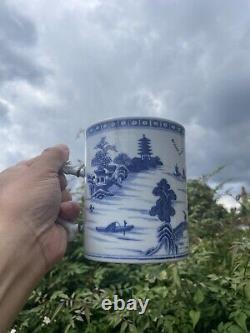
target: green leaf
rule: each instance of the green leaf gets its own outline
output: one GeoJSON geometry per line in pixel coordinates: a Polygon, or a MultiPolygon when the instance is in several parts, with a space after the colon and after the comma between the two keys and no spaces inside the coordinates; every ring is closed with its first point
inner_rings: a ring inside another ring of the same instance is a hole
{"type": "Polygon", "coordinates": [[[239,313],[236,317],[234,317],[235,322],[246,332],[248,332],[247,326],[246,325],[247,315],[244,313],[243,312],[239,313]]]}
{"type": "Polygon", "coordinates": [[[213,292],[217,294],[220,290],[221,288],[217,286],[208,286],[208,289],[213,292]]]}
{"type": "Polygon", "coordinates": [[[84,312],[87,322],[90,323],[90,316],[91,314],[89,308],[86,307],[84,310],[84,312]]]}
{"type": "Polygon", "coordinates": [[[250,281],[247,281],[244,289],[245,291],[245,295],[248,301],[250,301],[250,281]]]}
{"type": "Polygon", "coordinates": [[[219,279],[219,278],[220,277],[215,274],[210,274],[206,276],[213,281],[215,281],[219,279]]]}
{"type": "Polygon", "coordinates": [[[177,266],[174,266],[172,270],[173,276],[173,278],[174,284],[178,286],[179,287],[181,286],[180,279],[177,268],[177,266]]]}
{"type": "Polygon", "coordinates": [[[160,280],[166,280],[167,278],[167,272],[168,271],[164,270],[160,272],[159,277],[160,280]]]}
{"type": "Polygon", "coordinates": [[[195,303],[198,304],[202,303],[204,299],[204,295],[201,289],[198,289],[195,294],[193,298],[195,303]]]}
{"type": "Polygon", "coordinates": [[[195,327],[198,322],[200,318],[200,311],[190,310],[189,313],[189,315],[192,321],[193,328],[195,328],[195,327]]]}
{"type": "Polygon", "coordinates": [[[61,291],[57,291],[53,293],[50,299],[52,300],[60,298],[60,299],[64,300],[68,300],[69,298],[69,296],[61,291]]]}
{"type": "Polygon", "coordinates": [[[231,325],[228,329],[228,331],[226,332],[231,333],[244,333],[244,331],[239,326],[235,325],[231,325]]]}
{"type": "Polygon", "coordinates": [[[128,326],[128,322],[126,321],[124,321],[121,326],[120,331],[120,333],[124,333],[126,330],[128,326]]]}
{"type": "Polygon", "coordinates": [[[60,311],[64,305],[63,303],[60,303],[56,309],[53,315],[52,316],[51,321],[53,321],[56,316],[60,311]]]}
{"type": "Polygon", "coordinates": [[[138,333],[138,331],[135,325],[131,324],[129,324],[129,332],[132,333],[138,333]]]}

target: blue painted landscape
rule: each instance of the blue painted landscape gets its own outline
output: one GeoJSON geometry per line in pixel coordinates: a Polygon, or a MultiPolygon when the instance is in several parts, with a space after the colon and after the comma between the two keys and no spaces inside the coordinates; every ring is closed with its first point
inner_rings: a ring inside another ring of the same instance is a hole
{"type": "Polygon", "coordinates": [[[181,171],[178,165],[179,164],[176,164],[173,171],[171,172],[164,172],[168,175],[172,177],[178,181],[185,182],[186,180],[186,173],[184,168],[183,167],[181,171]]]}
{"type": "Polygon", "coordinates": [[[94,157],[91,162],[91,166],[95,168],[92,174],[87,174],[87,180],[91,197],[97,199],[103,199],[104,197],[113,196],[117,188],[121,187],[123,182],[127,179],[129,173],[137,173],[145,170],[154,169],[163,164],[158,156],[153,156],[151,145],[151,140],[144,135],[138,140],[138,156],[130,158],[127,153],[118,153],[116,146],[107,142],[106,137],[102,137],[95,147],[96,152],[94,157]],[[112,160],[110,152],[117,152],[116,157],[112,160]]]}
{"type": "Polygon", "coordinates": [[[95,152],[91,161],[92,173],[88,173],[87,178],[90,197],[88,202],[89,216],[87,223],[89,241],[96,243],[93,248],[97,249],[97,254],[107,255],[117,253],[118,256],[129,258],[138,257],[148,259],[166,256],[176,256],[187,252],[187,225],[185,208],[186,196],[184,185],[186,178],[185,171],[176,164],[173,171],[163,164],[159,156],[155,156],[152,147],[151,139],[143,134],[135,143],[137,147],[137,156],[131,156],[127,153],[118,151],[117,147],[108,141],[106,137],[101,137],[94,147],[95,152]],[[175,190],[176,180],[181,182],[179,188],[175,190]],[[108,217],[106,221],[104,216],[108,217]]]}
{"type": "MultiPolygon", "coordinates": [[[[131,173],[122,186],[117,189],[115,195],[111,197],[107,196],[99,200],[90,200],[94,208],[89,216],[87,224],[89,241],[95,242],[95,248],[100,247],[100,253],[107,255],[110,253],[116,253],[121,255],[121,257],[129,257],[140,256],[145,258],[155,258],[169,255],[174,256],[173,252],[169,251],[164,244],[157,249],[160,234],[165,230],[159,230],[163,223],[158,217],[150,214],[151,207],[153,206],[157,199],[152,190],[161,179],[165,166],[161,166],[153,170],[145,170],[138,173],[131,173]],[[121,228],[119,232],[115,232],[117,226],[124,227],[124,219],[128,226],[134,226],[129,230],[125,230],[121,228]],[[103,230],[110,227],[110,233],[103,230]],[[155,251],[148,251],[154,247],[155,251]],[[105,215],[108,219],[105,224],[105,215]],[[97,216],[101,217],[99,222],[97,216]]],[[[175,229],[181,222],[185,222],[185,217],[183,213],[185,198],[185,193],[181,191],[178,195],[178,200],[174,200],[171,205],[176,212],[173,220],[170,225],[175,229]]],[[[185,227],[178,235],[178,228],[176,234],[170,238],[176,237],[175,244],[178,248],[178,255],[187,252],[187,232],[185,227]]]]}
{"type": "Polygon", "coordinates": [[[187,212],[183,211],[184,215],[184,221],[180,223],[176,228],[172,228],[171,221],[172,217],[176,214],[174,207],[177,197],[175,193],[165,178],[164,178],[159,182],[157,183],[152,192],[154,196],[159,197],[154,206],[153,205],[148,213],[152,216],[157,216],[162,223],[157,229],[157,243],[155,247],[150,248],[146,251],[146,255],[152,255],[158,252],[161,248],[165,248],[167,254],[171,254],[175,255],[179,253],[178,245],[178,241],[183,238],[183,234],[187,229],[186,213],[187,212]]]}

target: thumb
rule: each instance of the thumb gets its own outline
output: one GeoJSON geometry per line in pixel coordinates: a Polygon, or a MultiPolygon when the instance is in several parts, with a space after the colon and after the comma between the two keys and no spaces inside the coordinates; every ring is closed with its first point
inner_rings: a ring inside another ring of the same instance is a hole
{"type": "Polygon", "coordinates": [[[33,166],[35,165],[36,167],[43,168],[51,169],[57,172],[61,169],[64,164],[68,160],[69,156],[69,149],[66,145],[60,144],[53,147],[50,147],[44,150],[41,154],[36,160],[33,164],[33,166]]]}

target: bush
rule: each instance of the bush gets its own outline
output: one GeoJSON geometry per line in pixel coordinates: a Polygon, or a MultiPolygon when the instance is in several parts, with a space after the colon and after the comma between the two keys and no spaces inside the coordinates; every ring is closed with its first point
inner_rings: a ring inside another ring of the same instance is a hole
{"type": "Polygon", "coordinates": [[[19,332],[45,333],[62,332],[110,333],[115,332],[146,332],[187,333],[191,332],[208,333],[245,333],[250,331],[250,243],[249,239],[250,233],[241,231],[234,228],[231,216],[221,207],[216,204],[213,190],[206,185],[198,181],[192,181],[188,183],[189,206],[189,230],[191,235],[190,254],[188,259],[176,263],[143,265],[110,264],[94,262],[84,259],[82,248],[82,240],[79,238],[70,245],[66,257],[43,279],[38,287],[34,290],[25,307],[15,322],[14,328],[19,332]],[[142,315],[132,311],[104,311],[101,307],[101,301],[105,298],[112,298],[115,293],[125,299],[136,298],[150,299],[147,311],[142,315]]]}
{"type": "Polygon", "coordinates": [[[204,219],[208,219],[208,218],[217,220],[222,219],[228,216],[227,211],[220,205],[216,203],[215,195],[215,191],[211,188],[205,183],[199,180],[190,180],[188,183],[188,212],[189,216],[192,220],[196,220],[198,221],[204,219]]]}

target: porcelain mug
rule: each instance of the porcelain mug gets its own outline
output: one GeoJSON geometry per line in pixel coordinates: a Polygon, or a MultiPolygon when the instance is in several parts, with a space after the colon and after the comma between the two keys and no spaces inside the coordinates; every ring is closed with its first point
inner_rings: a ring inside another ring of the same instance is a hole
{"type": "Polygon", "coordinates": [[[166,262],[186,258],[188,253],[187,206],[186,183],[185,150],[184,137],[185,131],[183,126],[175,122],[160,118],[134,117],[104,120],[91,126],[86,130],[85,169],[85,176],[87,192],[85,202],[86,219],[84,223],[84,237],[85,257],[92,260],[107,262],[124,263],[145,263],[166,262]]]}

